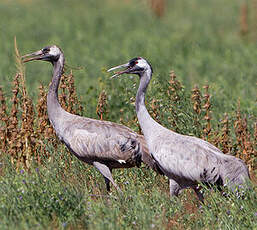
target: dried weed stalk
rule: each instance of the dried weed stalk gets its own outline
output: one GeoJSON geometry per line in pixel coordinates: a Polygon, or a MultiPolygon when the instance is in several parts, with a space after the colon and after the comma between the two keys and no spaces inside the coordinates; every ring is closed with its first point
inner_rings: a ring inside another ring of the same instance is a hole
{"type": "Polygon", "coordinates": [[[211,109],[210,111],[211,106],[209,90],[209,86],[207,85],[203,86],[205,93],[203,96],[204,106],[203,104],[204,119],[206,122],[206,124],[204,130],[203,129],[204,137],[205,139],[210,141],[211,131],[211,109]]]}
{"type": "Polygon", "coordinates": [[[252,0],[251,3],[252,1],[251,8],[252,15],[251,18],[251,39],[254,41],[256,41],[257,37],[257,0],[252,0]]]}
{"type": "Polygon", "coordinates": [[[68,89],[69,85],[68,82],[67,77],[64,73],[61,77],[60,82],[59,88],[60,88],[59,100],[60,104],[61,105],[63,109],[67,110],[68,106],[68,99],[67,101],[68,89]]]}
{"type": "Polygon", "coordinates": [[[0,151],[4,152],[6,150],[7,142],[7,129],[9,125],[8,118],[6,103],[6,101],[2,88],[2,86],[0,86],[0,151]]]}
{"type": "Polygon", "coordinates": [[[193,104],[193,108],[194,112],[198,115],[200,115],[202,107],[201,104],[202,96],[200,91],[197,85],[194,85],[196,86],[192,89],[192,93],[191,97],[193,104]]]}
{"type": "Polygon", "coordinates": [[[9,118],[9,124],[7,130],[7,137],[8,145],[9,147],[8,152],[11,156],[11,160],[13,164],[16,163],[16,162],[18,158],[17,154],[21,151],[20,134],[20,129],[18,125],[18,113],[19,103],[20,99],[19,99],[18,95],[20,92],[19,83],[20,85],[20,74],[16,74],[13,81],[12,97],[11,102],[12,100],[12,105],[11,112],[9,118]]]}
{"type": "Polygon", "coordinates": [[[245,2],[241,5],[240,10],[240,34],[243,36],[247,34],[248,34],[248,27],[249,29],[248,22],[248,6],[247,2],[245,2]]]}
{"type": "Polygon", "coordinates": [[[150,114],[156,122],[160,123],[160,107],[159,103],[156,99],[152,99],[151,102],[150,106],[151,108],[150,114]]]}
{"type": "Polygon", "coordinates": [[[67,111],[74,114],[82,114],[83,110],[83,108],[79,100],[78,99],[75,88],[74,79],[74,77],[71,70],[70,74],[66,75],[67,74],[63,74],[60,81],[60,85],[59,87],[61,92],[59,96],[59,100],[62,107],[67,111]]]}
{"type": "Polygon", "coordinates": [[[178,131],[177,123],[178,119],[178,114],[176,108],[179,103],[180,99],[180,95],[182,88],[181,82],[177,80],[174,72],[173,69],[170,73],[169,87],[168,88],[167,94],[168,94],[170,98],[170,102],[169,111],[171,115],[171,116],[168,117],[169,121],[170,122],[172,127],[171,127],[173,131],[178,131]]]}
{"type": "Polygon", "coordinates": [[[24,163],[22,164],[26,166],[26,168],[29,168],[34,154],[36,145],[35,144],[36,138],[36,134],[34,131],[34,121],[35,117],[34,109],[32,101],[29,97],[24,94],[23,93],[22,108],[22,113],[21,117],[22,121],[21,124],[21,128],[20,135],[21,133],[22,151],[22,156],[19,160],[19,162],[24,163]]]}
{"type": "Polygon", "coordinates": [[[103,120],[103,116],[106,115],[107,115],[107,96],[105,91],[103,90],[99,95],[96,111],[97,114],[101,120],[103,120]]]}
{"type": "Polygon", "coordinates": [[[16,155],[18,154],[18,158],[16,162],[18,169],[21,165],[27,167],[25,168],[29,168],[34,153],[35,147],[34,141],[35,143],[34,121],[35,117],[34,116],[34,110],[32,101],[29,97],[27,93],[25,82],[24,66],[23,66],[17,46],[16,42],[16,38],[15,41],[16,64],[19,73],[20,81],[20,96],[21,120],[20,129],[18,134],[16,137],[16,142],[20,145],[16,146],[20,149],[15,149],[17,150],[16,155]]]}
{"type": "Polygon", "coordinates": [[[151,8],[155,15],[160,18],[164,16],[166,1],[167,0],[151,0],[150,4],[151,6],[151,8]]]}
{"type": "Polygon", "coordinates": [[[200,122],[202,109],[202,96],[201,92],[198,87],[199,86],[195,85],[191,92],[191,98],[193,105],[193,111],[195,112],[196,116],[194,116],[194,125],[199,129],[197,130],[201,130],[201,126],[200,122]]]}
{"type": "MultiPolygon", "coordinates": [[[[252,170],[256,167],[254,163],[255,160],[257,155],[256,149],[256,145],[254,140],[252,140],[251,134],[248,129],[248,122],[246,118],[246,116],[242,117],[240,109],[240,101],[238,101],[238,104],[236,114],[236,119],[234,123],[234,127],[237,141],[236,156],[244,160],[248,166],[250,171],[251,170],[252,170]]],[[[256,137],[253,138],[256,139],[256,137]]]]}
{"type": "Polygon", "coordinates": [[[179,101],[180,100],[180,96],[179,92],[182,90],[182,86],[180,82],[176,79],[177,77],[174,72],[173,69],[170,73],[170,77],[169,86],[168,94],[173,102],[175,102],[175,103],[179,101]]]}
{"type": "Polygon", "coordinates": [[[80,101],[79,101],[78,97],[76,93],[74,81],[74,77],[71,70],[69,75],[67,76],[68,88],[68,106],[67,111],[74,114],[78,114],[82,115],[83,109],[83,108],[80,101]]]}
{"type": "Polygon", "coordinates": [[[231,153],[232,147],[232,143],[230,135],[231,130],[230,132],[229,123],[228,114],[226,113],[224,118],[221,122],[222,127],[221,132],[222,132],[221,135],[220,141],[221,149],[223,153],[231,153]]]}

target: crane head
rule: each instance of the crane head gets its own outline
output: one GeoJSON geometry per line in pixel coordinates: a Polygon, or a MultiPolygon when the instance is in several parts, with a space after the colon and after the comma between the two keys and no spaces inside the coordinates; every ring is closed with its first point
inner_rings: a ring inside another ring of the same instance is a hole
{"type": "Polygon", "coordinates": [[[143,58],[141,57],[138,57],[131,59],[128,63],[117,66],[109,69],[107,72],[110,72],[117,69],[124,68],[125,68],[124,70],[116,72],[111,78],[117,77],[123,74],[136,74],[140,76],[148,69],[150,69],[152,73],[153,72],[152,68],[149,62],[143,58]]]}
{"type": "Polygon", "coordinates": [[[48,46],[38,51],[22,56],[23,63],[35,60],[39,60],[48,61],[52,63],[57,62],[59,58],[62,53],[61,49],[55,45],[51,45],[53,46],[48,46]]]}

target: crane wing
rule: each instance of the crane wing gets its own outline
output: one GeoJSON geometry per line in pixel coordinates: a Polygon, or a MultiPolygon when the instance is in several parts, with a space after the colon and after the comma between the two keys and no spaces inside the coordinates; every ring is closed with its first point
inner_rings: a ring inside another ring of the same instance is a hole
{"type": "Polygon", "coordinates": [[[140,165],[141,160],[142,148],[141,143],[139,139],[137,134],[132,131],[128,128],[124,126],[109,122],[93,120],[94,122],[87,120],[82,126],[80,121],[79,125],[75,123],[65,129],[65,135],[63,136],[63,140],[72,152],[79,158],[89,163],[94,161],[105,162],[110,162],[110,164],[128,164],[131,168],[131,166],[140,165]]]}
{"type": "Polygon", "coordinates": [[[224,154],[218,149],[214,146],[207,142],[198,138],[187,136],[177,135],[177,137],[168,138],[162,138],[162,140],[159,139],[159,143],[154,145],[156,153],[153,156],[167,176],[168,175],[178,180],[181,180],[180,183],[184,183],[181,181],[195,181],[212,182],[216,180],[219,175],[219,166],[223,162],[221,157],[231,157],[224,154]]]}

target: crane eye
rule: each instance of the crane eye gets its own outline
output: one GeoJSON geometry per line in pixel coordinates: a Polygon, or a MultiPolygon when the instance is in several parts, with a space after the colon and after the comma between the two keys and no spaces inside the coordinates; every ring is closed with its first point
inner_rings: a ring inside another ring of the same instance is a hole
{"type": "Polygon", "coordinates": [[[137,63],[138,65],[138,61],[133,61],[130,63],[130,67],[131,65],[132,67],[136,65],[137,63]]]}
{"type": "Polygon", "coordinates": [[[44,53],[46,53],[50,51],[50,49],[49,48],[45,48],[41,51],[44,53]]]}

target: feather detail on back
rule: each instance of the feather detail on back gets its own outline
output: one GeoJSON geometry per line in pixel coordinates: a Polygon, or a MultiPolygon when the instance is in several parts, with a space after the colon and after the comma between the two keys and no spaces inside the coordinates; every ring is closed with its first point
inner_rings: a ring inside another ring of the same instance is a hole
{"type": "Polygon", "coordinates": [[[70,124],[65,127],[62,138],[67,147],[80,159],[90,164],[95,161],[97,161],[105,164],[111,168],[127,168],[136,166],[140,167],[142,161],[147,165],[158,173],[161,173],[155,161],[149,153],[144,137],[134,132],[126,126],[106,121],[101,121],[88,118],[84,118],[73,115],[66,124],[70,124]]]}

